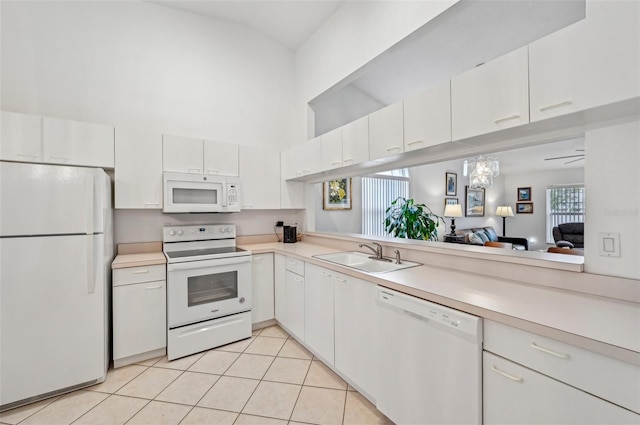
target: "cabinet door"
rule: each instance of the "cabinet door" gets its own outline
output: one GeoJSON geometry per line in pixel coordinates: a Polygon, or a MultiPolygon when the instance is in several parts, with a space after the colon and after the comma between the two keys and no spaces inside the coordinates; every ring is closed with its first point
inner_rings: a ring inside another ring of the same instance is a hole
{"type": "Polygon", "coordinates": [[[342,127],[342,144],[343,166],[347,166],[369,161],[369,117],[365,116],[342,127]]]}
{"type": "Polygon", "coordinates": [[[483,423],[488,424],[637,424],[640,419],[639,415],[565,384],[488,352],[483,352],[483,423]]]}
{"type": "Polygon", "coordinates": [[[108,168],[114,168],[114,128],[109,126],[54,118],[43,117],[43,161],[49,163],[108,168]]]}
{"type": "Polygon", "coordinates": [[[451,79],[452,139],[457,140],[529,123],[528,70],[528,59],[526,46],[464,73],[451,79]]]}
{"type": "Polygon", "coordinates": [[[120,359],[165,347],[167,330],[166,323],[166,280],[119,286],[113,287],[113,359],[120,359]]]}
{"type": "Polygon", "coordinates": [[[238,145],[220,142],[216,141],[204,140],[204,174],[208,174],[230,176],[239,176],[239,150],[238,145]]]}
{"type": "Polygon", "coordinates": [[[203,174],[203,140],[184,137],[179,136],[163,135],[163,171],[203,174]]]}
{"type": "Polygon", "coordinates": [[[305,343],[325,362],[332,365],[334,364],[334,277],[332,271],[307,263],[305,269],[305,343]]]}
{"type": "Polygon", "coordinates": [[[252,314],[252,323],[258,323],[275,318],[274,309],[274,271],[273,254],[268,253],[266,254],[257,254],[252,257],[252,314]]]}
{"type": "Polygon", "coordinates": [[[321,136],[322,166],[322,171],[324,171],[342,167],[343,148],[342,129],[338,128],[327,133],[321,136]]]}
{"type": "Polygon", "coordinates": [[[334,274],[335,306],[335,367],[352,380],[363,391],[371,397],[376,398],[378,361],[377,354],[377,342],[378,332],[376,326],[377,321],[376,288],[374,284],[355,278],[334,274]]]}
{"type": "Polygon", "coordinates": [[[286,272],[285,318],[286,316],[285,325],[290,332],[300,341],[304,341],[304,318],[304,310],[305,278],[288,270],[286,272]]]}
{"type": "Polygon", "coordinates": [[[29,115],[5,111],[1,111],[0,159],[5,160],[33,162],[42,162],[42,117],[33,115],[29,115]]]}
{"type": "Polygon", "coordinates": [[[638,34],[640,23],[640,3],[636,1],[622,2],[608,2],[588,1],[586,5],[586,18],[529,45],[530,65],[531,122],[640,96],[640,38],[638,34]]]}
{"type": "Polygon", "coordinates": [[[274,254],[274,291],[275,317],[278,322],[285,324],[286,320],[286,269],[285,256],[280,254],[274,254]]]}
{"type": "Polygon", "coordinates": [[[404,151],[406,152],[451,141],[451,109],[450,80],[447,81],[421,93],[404,99],[404,151]]]}
{"type": "Polygon", "coordinates": [[[299,145],[299,149],[296,153],[296,157],[294,159],[300,166],[299,171],[302,176],[318,173],[322,170],[322,141],[321,136],[307,141],[299,145]]]}
{"type": "Polygon", "coordinates": [[[242,183],[243,200],[242,209],[280,209],[280,153],[278,150],[260,147],[240,146],[239,151],[239,172],[242,183]]]}
{"type": "Polygon", "coordinates": [[[369,146],[370,160],[378,159],[403,153],[404,142],[403,133],[403,103],[400,101],[375,112],[369,115],[369,146]]]}
{"type": "Polygon", "coordinates": [[[162,209],[162,134],[135,129],[116,128],[115,135],[115,208],[146,209],[162,209]]]}

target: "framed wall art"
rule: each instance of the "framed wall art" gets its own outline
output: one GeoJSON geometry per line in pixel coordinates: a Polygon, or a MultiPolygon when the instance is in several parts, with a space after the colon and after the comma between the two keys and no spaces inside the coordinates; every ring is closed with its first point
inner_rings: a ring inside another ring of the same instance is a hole
{"type": "Polygon", "coordinates": [[[446,172],[446,196],[456,196],[457,194],[457,174],[452,172],[446,172]]]}
{"type": "Polygon", "coordinates": [[[459,203],[458,198],[445,198],[445,206],[448,205],[456,205],[459,203]]]}
{"type": "Polygon", "coordinates": [[[532,214],[533,212],[533,203],[531,202],[517,202],[516,205],[516,213],[521,214],[532,214]]]}
{"type": "Polygon", "coordinates": [[[323,182],[323,210],[351,210],[352,206],[352,178],[345,178],[343,179],[339,179],[323,182]]]}
{"type": "Polygon", "coordinates": [[[520,202],[529,202],[532,200],[531,195],[531,187],[521,187],[517,189],[517,201],[520,202]]]}
{"type": "Polygon", "coordinates": [[[471,189],[467,186],[465,186],[465,198],[466,202],[465,215],[467,217],[484,217],[485,197],[485,188],[477,189],[471,189]]]}

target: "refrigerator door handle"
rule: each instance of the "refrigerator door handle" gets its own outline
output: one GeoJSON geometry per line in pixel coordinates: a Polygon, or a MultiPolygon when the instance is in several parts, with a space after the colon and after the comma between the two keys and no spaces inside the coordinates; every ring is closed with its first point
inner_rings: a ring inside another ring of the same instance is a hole
{"type": "Polygon", "coordinates": [[[95,293],[96,281],[94,274],[95,265],[94,262],[94,235],[87,235],[87,260],[86,264],[87,268],[87,293],[91,294],[95,293]]]}
{"type": "Polygon", "coordinates": [[[85,199],[86,215],[86,234],[90,235],[94,233],[94,212],[93,210],[95,201],[94,196],[94,182],[93,175],[89,175],[85,177],[85,191],[86,195],[85,199]]]}

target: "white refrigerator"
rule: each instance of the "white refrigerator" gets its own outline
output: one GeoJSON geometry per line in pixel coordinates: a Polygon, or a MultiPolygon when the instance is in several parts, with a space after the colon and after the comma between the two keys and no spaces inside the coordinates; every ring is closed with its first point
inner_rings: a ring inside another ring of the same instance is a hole
{"type": "Polygon", "coordinates": [[[104,381],[109,361],[109,323],[110,265],[113,255],[111,184],[109,176],[101,169],[5,162],[0,162],[0,411],[104,381]]]}

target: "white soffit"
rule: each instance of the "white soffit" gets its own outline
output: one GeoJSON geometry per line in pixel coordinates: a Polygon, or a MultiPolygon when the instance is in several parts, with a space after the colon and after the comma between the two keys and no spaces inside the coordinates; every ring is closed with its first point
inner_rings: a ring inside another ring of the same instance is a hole
{"type": "Polygon", "coordinates": [[[219,1],[215,0],[205,1],[177,0],[155,0],[150,2],[176,9],[210,17],[223,19],[247,26],[272,39],[293,51],[301,45],[343,4],[344,0],[334,1],[294,0],[286,1],[256,0],[246,1],[242,0],[228,1],[219,1]]]}

